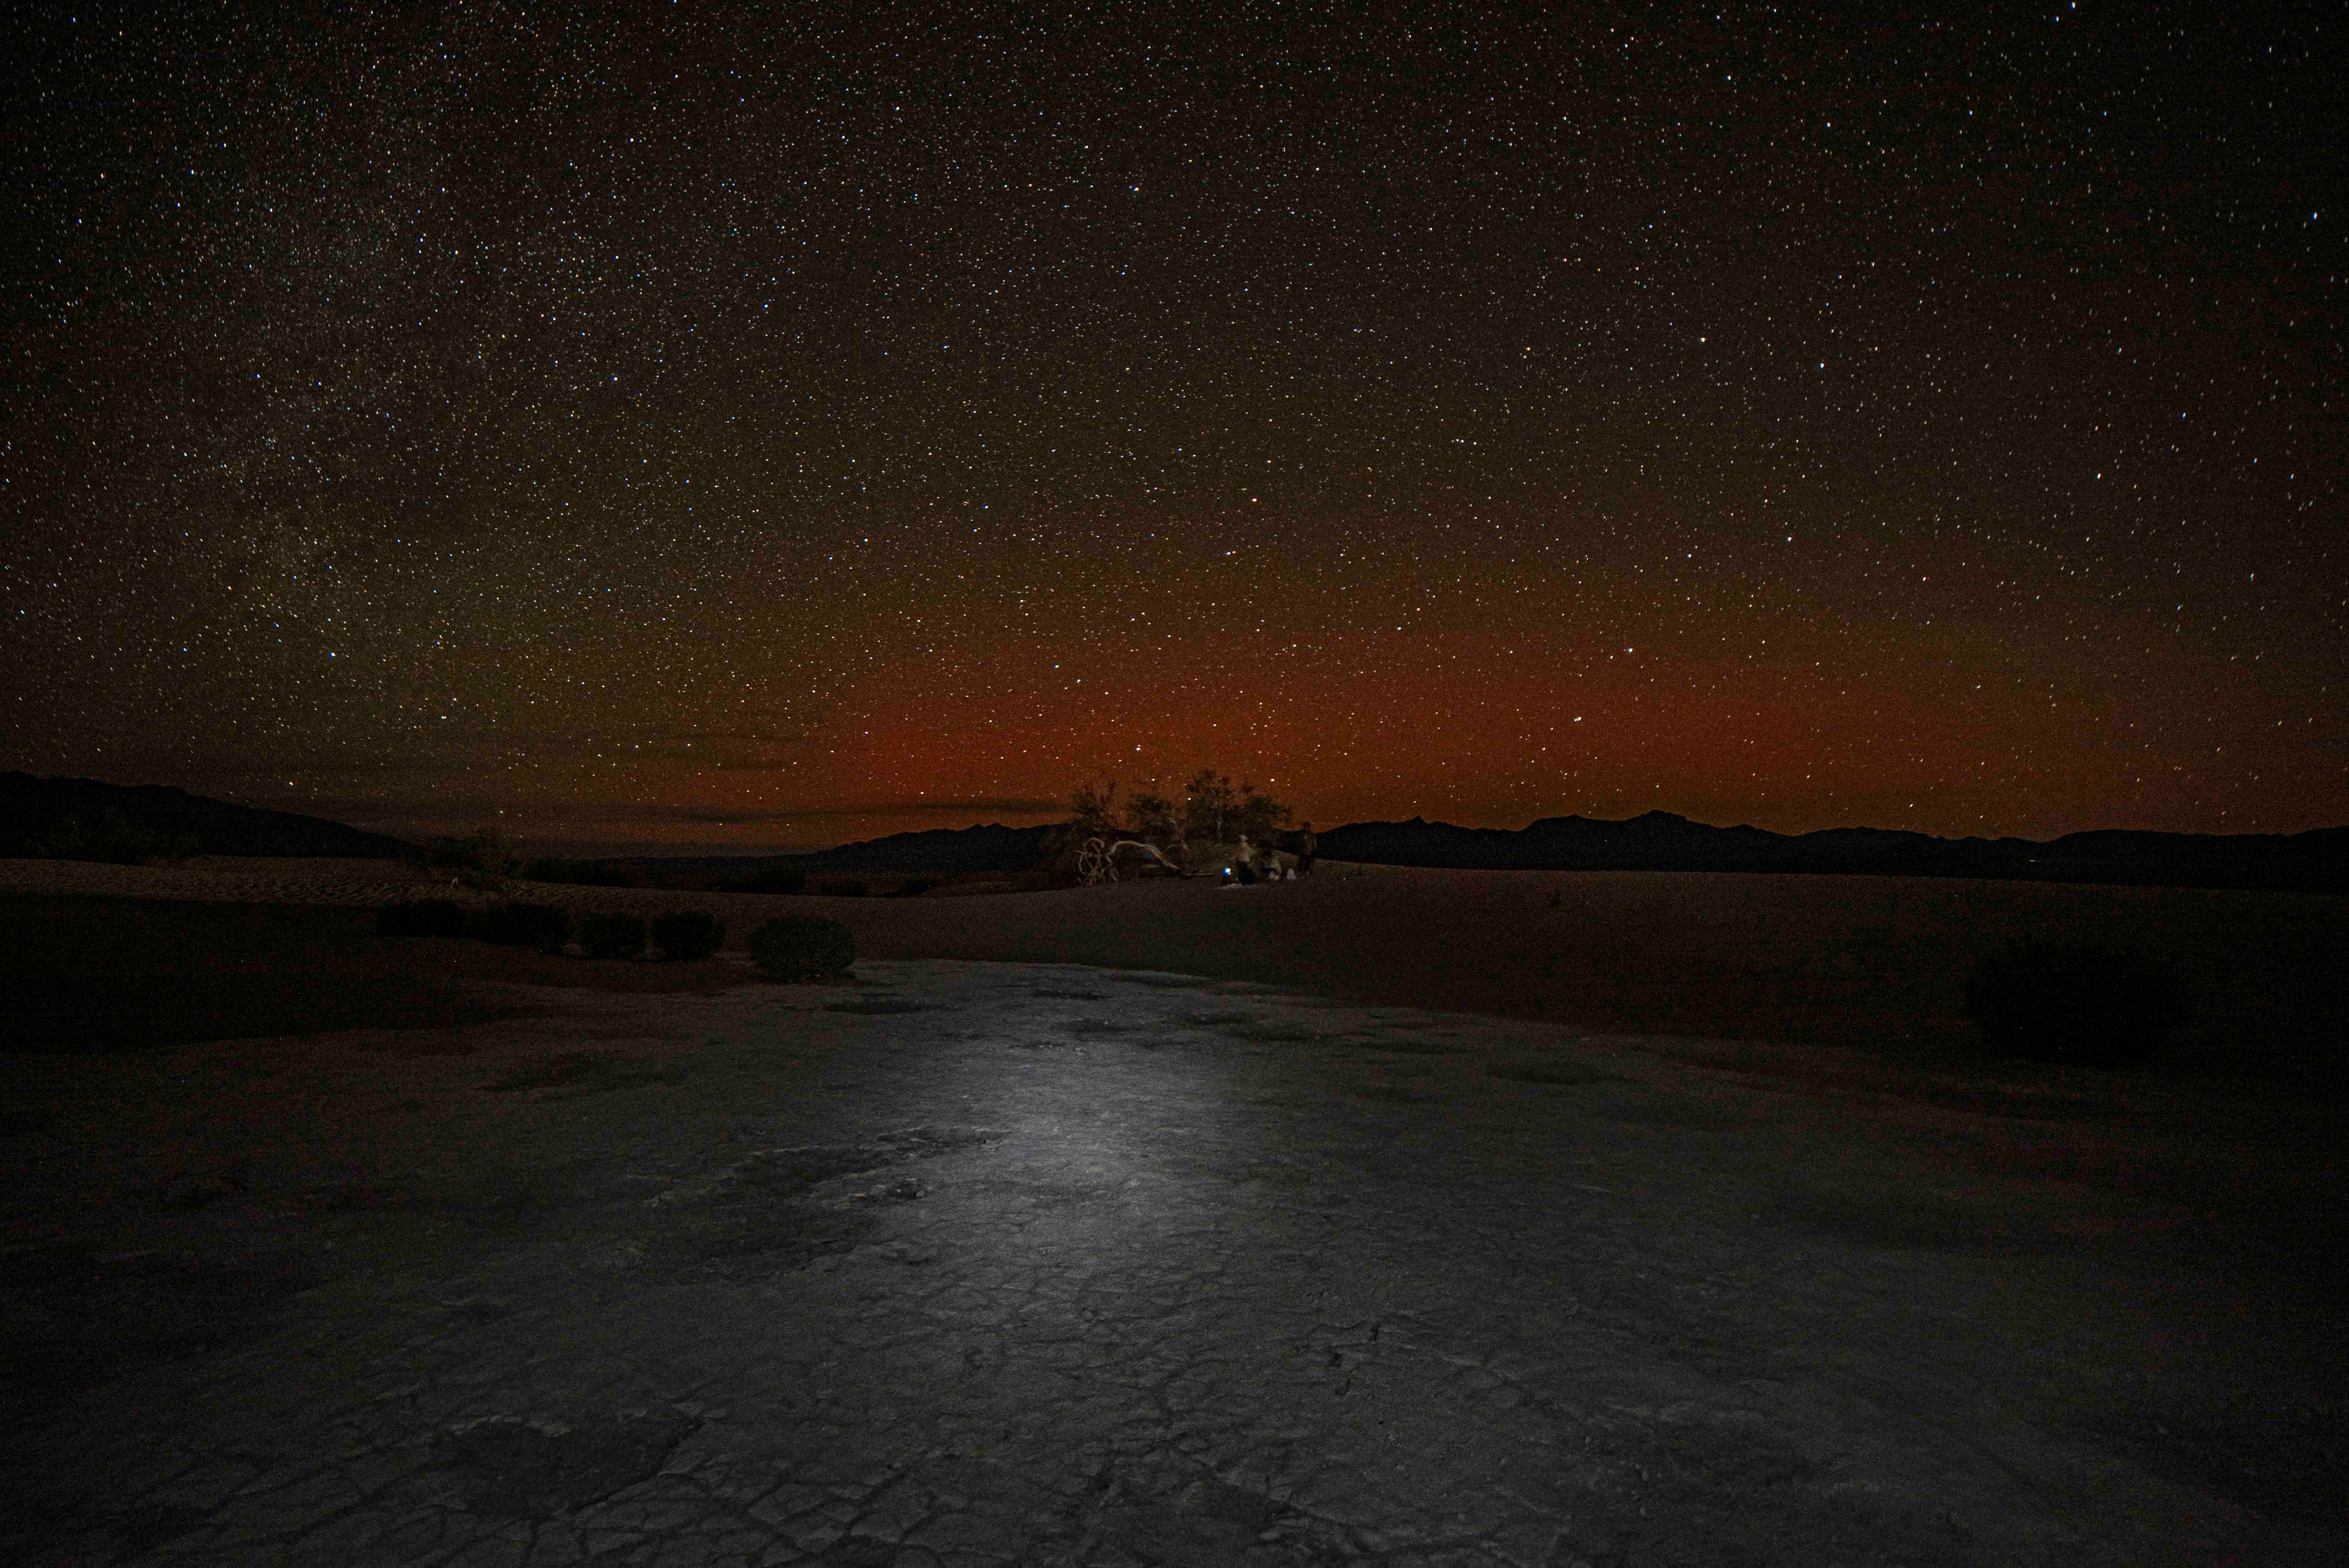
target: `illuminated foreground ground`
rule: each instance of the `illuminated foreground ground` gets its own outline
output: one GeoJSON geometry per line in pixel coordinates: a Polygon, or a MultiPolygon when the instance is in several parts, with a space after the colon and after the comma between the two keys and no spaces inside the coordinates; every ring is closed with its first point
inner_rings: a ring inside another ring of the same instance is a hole
{"type": "Polygon", "coordinates": [[[1066,967],[910,961],[866,965],[855,989],[752,986],[703,997],[547,994],[562,1012],[476,1029],[222,1044],[136,1058],[19,1064],[16,1093],[102,1075],[110,1109],[7,1140],[11,1225],[57,1239],[10,1252],[2,1280],[25,1408],[11,1414],[3,1556],[45,1563],[1634,1563],[2325,1562],[2344,1545],[2323,1447],[2343,1372],[2318,1277],[2106,1172],[2166,1136],[2083,1093],[1885,1096],[1770,1076],[1770,1058],[1453,1015],[1341,1008],[1252,988],[1066,967]]]}

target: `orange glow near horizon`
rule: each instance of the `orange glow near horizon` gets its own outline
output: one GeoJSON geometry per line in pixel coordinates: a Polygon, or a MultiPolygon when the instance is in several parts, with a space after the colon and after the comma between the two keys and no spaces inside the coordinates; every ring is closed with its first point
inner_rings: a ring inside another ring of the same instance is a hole
{"type": "Polygon", "coordinates": [[[1543,815],[1629,816],[1653,808],[1789,831],[1861,824],[1931,831],[2046,834],[2116,823],[2064,812],[2068,799],[2106,792],[2127,759],[2082,766],[2070,715],[2049,720],[2043,701],[1964,702],[1878,679],[1623,645],[1503,634],[1324,637],[1309,646],[1270,634],[1168,637],[1115,646],[1009,639],[940,649],[889,663],[843,688],[796,760],[770,771],[708,773],[678,781],[692,798],[750,821],[788,820],[791,801],[864,800],[870,808],[789,820],[857,835],[990,820],[1038,820],[1059,810],[1076,782],[1113,777],[1130,792],[1153,781],[1171,795],[1202,765],[1252,781],[1319,824],[1417,814],[1474,826],[1516,827],[1543,815]],[[1990,802],[2028,794],[2055,800],[2053,817],[2022,823],[1995,816],[1990,802]],[[2064,757],[2069,772],[2034,761],[2034,746],[2064,757]]]}

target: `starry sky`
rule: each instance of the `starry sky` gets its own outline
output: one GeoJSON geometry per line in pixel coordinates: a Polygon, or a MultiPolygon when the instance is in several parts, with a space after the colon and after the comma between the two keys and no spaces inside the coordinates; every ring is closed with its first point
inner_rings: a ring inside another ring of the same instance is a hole
{"type": "Polygon", "coordinates": [[[416,833],[494,821],[534,842],[770,847],[1049,815],[1086,778],[1178,781],[1204,764],[1254,780],[1321,824],[1417,814],[1485,826],[1659,809],[1788,830],[1851,824],[2038,836],[2095,827],[2285,831],[2349,821],[2349,533],[2344,519],[2349,27],[2335,7],[1840,6],[1841,19],[1723,7],[815,6],[40,6],[15,11],[5,61],[5,418],[0,444],[0,767],[159,783],[416,833]]]}

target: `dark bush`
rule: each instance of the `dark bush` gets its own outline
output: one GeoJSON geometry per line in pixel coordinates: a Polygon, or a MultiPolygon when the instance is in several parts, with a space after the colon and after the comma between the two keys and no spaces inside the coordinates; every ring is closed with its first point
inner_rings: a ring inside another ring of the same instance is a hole
{"type": "Polygon", "coordinates": [[[899,884],[891,896],[899,897],[915,897],[926,893],[942,885],[944,879],[936,877],[916,875],[906,879],[899,884]]]}
{"type": "Polygon", "coordinates": [[[1985,956],[1973,966],[1965,987],[1964,1012],[1992,1047],[2028,1058],[2059,1064],[2110,1067],[2142,1061],[2154,1053],[2186,1016],[2182,989],[2171,965],[2088,943],[2024,941],[1985,956]]]}
{"type": "Polygon", "coordinates": [[[559,949],[570,936],[571,920],[561,906],[508,901],[476,911],[467,923],[466,934],[475,939],[497,944],[536,947],[549,951],[559,949]]]}
{"type": "Polygon", "coordinates": [[[378,916],[377,932],[382,937],[418,937],[457,938],[464,935],[467,919],[465,908],[448,899],[424,899],[397,902],[385,905],[378,916]]]}
{"type": "Polygon", "coordinates": [[[864,897],[869,894],[868,885],[862,880],[852,878],[833,878],[821,881],[817,883],[817,891],[823,895],[836,897],[864,897]]]}
{"type": "Polygon", "coordinates": [[[578,923],[578,941],[590,959],[634,959],[642,954],[647,944],[647,923],[641,916],[624,913],[593,913],[583,917],[578,923]]]}
{"type": "Polygon", "coordinates": [[[704,958],[717,952],[724,940],[725,924],[705,911],[676,911],[660,915],[652,923],[652,939],[667,961],[689,961],[704,958]]]}
{"type": "Polygon", "coordinates": [[[725,879],[719,883],[719,892],[799,894],[806,891],[807,874],[798,868],[770,861],[744,874],[725,879]]]}
{"type": "Polygon", "coordinates": [[[760,970],[769,977],[788,982],[847,978],[855,958],[853,934],[847,926],[837,921],[817,917],[789,916],[765,922],[749,934],[750,953],[760,970]]]}

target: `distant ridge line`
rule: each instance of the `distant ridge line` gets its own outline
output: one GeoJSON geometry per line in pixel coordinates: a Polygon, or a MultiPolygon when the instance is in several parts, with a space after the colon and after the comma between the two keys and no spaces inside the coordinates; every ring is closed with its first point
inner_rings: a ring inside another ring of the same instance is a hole
{"type": "MultiPolygon", "coordinates": [[[[1945,839],[1909,830],[1846,827],[1790,835],[1748,826],[1716,827],[1658,810],[1625,820],[1550,816],[1516,830],[1469,828],[1420,819],[1349,823],[1319,834],[1318,855],[1326,861],[1446,869],[1541,871],[1663,871],[1912,876],[2349,893],[2349,825],[2288,834],[2184,834],[2130,830],[2088,830],[2042,842],[2015,837],[1945,839]]],[[[412,852],[409,842],[316,816],[230,804],[168,786],[128,786],[0,771],[0,858],[57,854],[60,839],[133,830],[187,852],[220,855],[394,859],[412,852]]],[[[1018,873],[1036,867],[1062,822],[1017,828],[998,824],[903,832],[814,851],[660,859],[666,863],[723,866],[772,863],[815,871],[966,874],[1018,873]]]]}
{"type": "Polygon", "coordinates": [[[44,778],[13,770],[0,774],[0,858],[27,857],[91,859],[141,858],[140,850],[230,856],[394,859],[414,848],[404,841],[315,816],[232,804],[167,786],[119,786],[81,778],[44,778]]]}
{"type": "MultiPolygon", "coordinates": [[[[1421,819],[1350,823],[1318,834],[1318,855],[1333,861],[1450,869],[1544,871],[1626,871],[1883,875],[2331,892],[2349,892],[2349,826],[2292,834],[2198,835],[2117,830],[2083,831],[2044,842],[2013,837],[1943,839],[1909,830],[1847,828],[1789,835],[1744,825],[1721,829],[1660,810],[1619,821],[1573,816],[1541,819],[1520,830],[1466,828],[1421,819]]],[[[810,871],[978,873],[1019,873],[1040,862],[1047,837],[1067,827],[1062,823],[1015,829],[998,824],[900,833],[815,851],[758,858],[810,871]]],[[[1294,851],[1299,838],[1288,832],[1283,845],[1294,851]]]]}
{"type": "Polygon", "coordinates": [[[2201,835],[2118,830],[2084,830],[2043,842],[2013,837],[1945,839],[1907,830],[1847,827],[1790,836],[1744,825],[1722,829],[1657,810],[1619,822],[1569,815],[1539,820],[1520,830],[1464,828],[1422,819],[1350,823],[1319,835],[1318,853],[1329,860],[1434,868],[1575,871],[1682,871],[1920,876],[2315,892],[2349,892],[2349,826],[2292,834],[2201,835]]]}
{"type": "Polygon", "coordinates": [[[811,871],[834,871],[972,873],[1025,872],[1043,859],[1045,840],[1066,824],[1049,824],[1024,828],[986,823],[964,829],[937,829],[902,832],[820,851],[774,857],[779,862],[811,871]]]}

